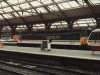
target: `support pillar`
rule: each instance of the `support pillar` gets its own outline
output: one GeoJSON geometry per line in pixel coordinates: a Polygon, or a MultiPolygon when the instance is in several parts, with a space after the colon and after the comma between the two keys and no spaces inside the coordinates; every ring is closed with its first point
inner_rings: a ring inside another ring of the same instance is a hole
{"type": "Polygon", "coordinates": [[[74,20],[70,20],[66,22],[68,23],[68,29],[73,30],[73,26],[74,20]]]}
{"type": "Polygon", "coordinates": [[[100,18],[97,18],[96,21],[97,25],[96,28],[100,28],[100,18]]]}
{"type": "Polygon", "coordinates": [[[11,39],[13,39],[13,35],[17,34],[16,33],[16,26],[10,26],[11,28],[11,39]]]}
{"type": "Polygon", "coordinates": [[[48,31],[50,30],[51,24],[52,23],[47,23],[49,24],[45,24],[45,30],[48,31]]]}
{"type": "Polygon", "coordinates": [[[45,30],[47,31],[50,30],[50,26],[45,26],[45,30]]]}
{"type": "Polygon", "coordinates": [[[1,31],[2,27],[0,27],[0,40],[1,38],[1,31]]]}
{"type": "Polygon", "coordinates": [[[68,23],[68,29],[73,30],[73,24],[72,23],[68,23]]]}
{"type": "Polygon", "coordinates": [[[27,27],[27,31],[32,31],[32,26],[34,25],[26,25],[27,27]]]}

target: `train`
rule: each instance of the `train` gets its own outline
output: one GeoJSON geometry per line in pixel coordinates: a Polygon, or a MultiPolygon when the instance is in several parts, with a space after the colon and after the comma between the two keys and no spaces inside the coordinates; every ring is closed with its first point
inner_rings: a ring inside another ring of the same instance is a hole
{"type": "Polygon", "coordinates": [[[70,48],[74,49],[72,48],[77,49],[81,49],[79,48],[83,49],[87,49],[87,40],[89,35],[91,31],[92,30],[67,30],[63,31],[36,31],[30,32],[24,33],[26,32],[18,34],[18,38],[17,42],[18,40],[18,45],[21,46],[34,46],[39,45],[40,46],[43,41],[51,40],[52,42],[51,43],[51,47],[56,48],[54,47],[59,48],[63,48],[68,49],[66,48],[70,49],[68,48],[72,49],[70,48]]]}
{"type": "Polygon", "coordinates": [[[87,43],[90,50],[99,51],[100,51],[100,29],[95,29],[92,31],[91,32],[88,38],[87,43]]]}

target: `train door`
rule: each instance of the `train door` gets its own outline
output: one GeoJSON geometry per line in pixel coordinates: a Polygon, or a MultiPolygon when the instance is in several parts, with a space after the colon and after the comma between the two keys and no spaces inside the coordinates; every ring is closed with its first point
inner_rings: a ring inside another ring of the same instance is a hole
{"type": "Polygon", "coordinates": [[[96,40],[95,44],[98,46],[100,46],[100,32],[97,32],[96,35],[96,40]]]}
{"type": "Polygon", "coordinates": [[[92,32],[88,40],[88,45],[95,45],[96,43],[96,32],[92,32]]]}

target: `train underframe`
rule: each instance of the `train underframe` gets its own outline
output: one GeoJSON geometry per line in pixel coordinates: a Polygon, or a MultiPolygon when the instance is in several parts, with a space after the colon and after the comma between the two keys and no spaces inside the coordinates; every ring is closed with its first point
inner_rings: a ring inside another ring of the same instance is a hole
{"type": "MultiPolygon", "coordinates": [[[[51,48],[62,49],[69,49],[82,50],[89,50],[88,46],[86,45],[61,45],[51,44],[51,48]]],[[[22,43],[18,43],[18,46],[31,47],[41,47],[41,44],[32,44],[22,43]]]]}

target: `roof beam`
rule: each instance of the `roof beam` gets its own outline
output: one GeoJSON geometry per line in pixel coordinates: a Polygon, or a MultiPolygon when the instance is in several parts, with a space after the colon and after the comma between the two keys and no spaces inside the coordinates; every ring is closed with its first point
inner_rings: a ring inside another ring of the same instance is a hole
{"type": "Polygon", "coordinates": [[[96,20],[97,24],[97,28],[100,28],[100,23],[98,23],[99,21],[99,17],[98,19],[99,15],[98,17],[92,7],[91,2],[90,4],[89,0],[84,0],[85,2],[91,10],[93,12],[95,20],[96,20]]]}
{"type": "Polygon", "coordinates": [[[21,17],[19,13],[18,14],[18,10],[17,12],[7,1],[5,3],[9,5],[9,7],[11,7],[19,16],[24,23],[26,26],[27,24],[23,18],[24,17],[21,17]]]}
{"type": "Polygon", "coordinates": [[[78,0],[75,0],[77,4],[79,4],[82,8],[82,4],[79,3],[78,0]]]}
{"type": "Polygon", "coordinates": [[[35,7],[33,7],[31,3],[29,1],[25,0],[36,12],[40,18],[42,22],[43,22],[46,26],[47,24],[44,20],[42,16],[42,12],[41,14],[39,13],[38,12],[35,7]]]}
{"type": "Polygon", "coordinates": [[[51,11],[47,8],[49,7],[47,6],[41,2],[40,2],[47,11],[49,12],[51,11]]]}
{"type": "Polygon", "coordinates": [[[65,19],[66,22],[66,16],[62,10],[60,8],[57,3],[53,0],[52,0],[54,4],[58,7],[59,11],[61,12],[65,19]]]}
{"type": "MultiPolygon", "coordinates": [[[[62,1],[58,1],[58,3],[63,3],[71,1],[75,1],[73,0],[67,0],[69,1],[65,0],[63,2],[63,0],[62,1]]],[[[45,6],[53,5],[53,3],[47,3],[49,4],[45,4],[45,6]]],[[[19,5],[19,3],[15,3],[11,5],[15,6],[19,5]]],[[[35,8],[43,7],[43,5],[39,5],[41,6],[36,6],[35,8]]],[[[37,0],[28,0],[28,2],[31,2],[35,1],[37,0]]],[[[20,4],[26,3],[28,3],[25,1],[21,2],[20,2],[20,4]]],[[[3,8],[7,8],[9,6],[3,6],[3,8]]],[[[0,1],[1,3],[2,1],[3,0],[0,1]]],[[[1,6],[0,8],[1,10],[1,6]]]]}
{"type": "Polygon", "coordinates": [[[0,14],[8,24],[9,25],[13,25],[1,14],[0,14]]]}
{"type": "Polygon", "coordinates": [[[90,4],[89,0],[84,0],[84,1],[88,6],[91,10],[94,15],[95,19],[97,19],[97,17],[95,12],[92,7],[91,2],[90,4]]]}

